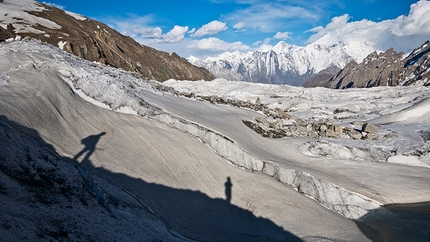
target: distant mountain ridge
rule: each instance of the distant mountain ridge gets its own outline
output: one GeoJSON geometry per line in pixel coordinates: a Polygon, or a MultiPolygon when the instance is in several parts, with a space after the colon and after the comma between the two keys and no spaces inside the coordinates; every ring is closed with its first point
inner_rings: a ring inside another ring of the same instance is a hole
{"type": "Polygon", "coordinates": [[[323,71],[326,74],[334,75],[348,63],[352,60],[359,61],[375,50],[365,43],[359,42],[343,43],[335,40],[327,35],[311,44],[303,47],[288,44],[282,41],[269,50],[265,51],[255,51],[246,53],[234,52],[226,52],[215,57],[209,57],[202,60],[192,56],[188,60],[195,65],[203,67],[209,70],[218,78],[224,78],[229,80],[277,84],[286,84],[299,86],[310,78],[323,71]]]}
{"type": "Polygon", "coordinates": [[[0,0],[0,42],[3,41],[23,38],[27,36],[32,37],[59,47],[79,57],[89,60],[135,72],[145,78],[163,81],[170,79],[185,80],[213,80],[214,76],[204,68],[194,66],[185,59],[180,57],[175,53],[169,53],[156,50],[138,43],[130,37],[124,36],[104,24],[77,14],[66,11],[31,0],[14,1],[10,0],[0,0]]]}
{"type": "Polygon", "coordinates": [[[400,86],[417,85],[430,86],[430,41],[427,41],[419,47],[415,49],[407,56],[402,52],[398,53],[392,49],[380,53],[374,52],[370,54],[360,63],[353,61],[349,63],[333,77],[321,83],[313,85],[309,84],[308,87],[313,86],[320,86],[337,89],[354,88],[360,88],[382,86],[400,86]]]}

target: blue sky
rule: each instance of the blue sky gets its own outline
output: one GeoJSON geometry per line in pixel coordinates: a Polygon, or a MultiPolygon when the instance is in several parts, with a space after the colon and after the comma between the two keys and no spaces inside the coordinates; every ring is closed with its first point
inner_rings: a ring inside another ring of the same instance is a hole
{"type": "Polygon", "coordinates": [[[50,0],[45,2],[59,6],[66,10],[78,13],[105,23],[122,33],[131,36],[141,43],[165,51],[173,51],[184,57],[192,55],[200,57],[211,56],[227,51],[247,51],[270,47],[281,41],[301,46],[311,43],[327,33],[342,41],[358,40],[368,42],[377,49],[384,50],[392,46],[398,50],[406,51],[430,38],[430,1],[406,0],[276,0],[271,1],[257,0],[188,0],[184,1],[170,0],[128,0],[124,1],[78,0],[50,0]]]}

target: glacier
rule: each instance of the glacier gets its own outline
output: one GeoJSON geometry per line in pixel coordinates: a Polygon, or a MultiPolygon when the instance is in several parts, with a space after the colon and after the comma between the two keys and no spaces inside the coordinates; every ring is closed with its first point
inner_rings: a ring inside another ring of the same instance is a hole
{"type": "MultiPolygon", "coordinates": [[[[216,199],[223,197],[223,183],[227,176],[232,177],[233,187],[232,203],[259,217],[264,217],[301,238],[310,241],[325,238],[331,240],[367,240],[350,219],[357,219],[384,204],[421,202],[429,200],[428,146],[429,142],[425,135],[429,129],[427,106],[428,88],[422,87],[356,89],[350,90],[307,89],[285,85],[273,85],[236,82],[220,79],[210,82],[200,81],[196,82],[171,80],[164,83],[139,79],[124,71],[81,60],[51,46],[34,41],[0,44],[1,64],[1,114],[21,124],[38,130],[44,140],[53,145],[61,155],[72,157],[81,149],[79,139],[91,134],[107,131],[107,138],[100,143],[103,149],[95,151],[91,158],[94,167],[174,188],[198,191],[216,199]],[[331,147],[355,147],[363,152],[387,151],[391,158],[382,161],[369,159],[365,156],[346,157],[338,155],[340,149],[326,149],[323,154],[302,149],[315,140],[292,138],[270,139],[262,137],[241,123],[243,119],[267,118],[263,112],[232,106],[201,101],[198,96],[214,96],[252,102],[258,98],[270,109],[281,108],[303,120],[328,119],[345,126],[358,119],[375,123],[381,131],[379,139],[368,141],[357,141],[341,138],[323,140],[331,147]],[[346,109],[355,114],[340,118],[335,110],[346,109]],[[424,112],[408,115],[414,107],[424,112]],[[194,98],[186,98],[184,93],[194,93],[194,98]],[[415,163],[409,163],[407,157],[415,157],[415,163]],[[397,120],[389,118],[394,115],[404,117],[397,120]]],[[[157,195],[101,171],[95,168],[96,174],[126,189],[142,200],[180,234],[196,239],[222,239],[197,220],[186,219],[189,210],[182,201],[169,199],[160,202],[157,195]]],[[[233,237],[235,226],[229,229],[206,216],[204,222],[215,225],[233,237]]],[[[255,230],[263,236],[270,236],[261,231],[255,230]]]]}

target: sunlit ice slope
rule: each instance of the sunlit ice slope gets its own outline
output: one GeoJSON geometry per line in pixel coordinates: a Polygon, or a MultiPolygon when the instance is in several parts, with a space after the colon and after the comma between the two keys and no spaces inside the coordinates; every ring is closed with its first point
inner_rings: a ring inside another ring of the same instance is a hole
{"type": "MultiPolygon", "coordinates": [[[[263,160],[272,161],[282,167],[307,172],[323,180],[329,181],[350,191],[364,195],[382,204],[422,202],[429,200],[429,144],[427,134],[429,127],[429,111],[428,98],[430,93],[427,87],[417,87],[397,88],[383,87],[368,89],[356,89],[335,91],[323,88],[308,89],[297,87],[243,83],[219,79],[212,82],[178,82],[174,80],[164,83],[183,93],[192,93],[196,100],[206,97],[219,97],[225,100],[235,100],[250,104],[257,100],[273,110],[286,110],[291,118],[284,121],[283,127],[294,127],[291,123],[302,123],[305,133],[315,132],[314,139],[309,136],[294,138],[271,139],[262,137],[246,127],[231,125],[244,119],[253,120],[257,117],[266,118],[261,112],[253,114],[249,118],[243,115],[238,117],[232,114],[225,115],[220,112],[208,111],[212,105],[206,103],[208,107],[200,109],[205,115],[194,115],[185,109],[176,109],[168,102],[152,101],[171,111],[228,134],[230,138],[236,140],[251,153],[263,160]],[[360,123],[368,122],[376,125],[380,132],[372,139],[353,139],[344,133],[337,137],[319,137],[314,127],[327,126],[331,124],[342,129],[361,129],[360,123]],[[221,120],[226,120],[223,125],[221,120]]],[[[267,117],[267,121],[274,125],[278,122],[272,117],[267,117]]],[[[182,101],[194,105],[192,100],[187,99],[182,101]]],[[[295,132],[288,129],[299,137],[301,132],[295,132]]]]}
{"type": "MultiPolygon", "coordinates": [[[[125,72],[84,61],[63,52],[54,47],[32,41],[0,44],[0,115],[24,127],[36,130],[44,141],[54,147],[59,154],[80,164],[77,173],[81,169],[123,188],[150,207],[166,224],[173,231],[185,238],[207,241],[222,240],[232,241],[247,240],[320,240],[325,238],[333,240],[367,240],[353,222],[338,214],[328,210],[316,202],[264,174],[251,172],[238,168],[195,137],[147,115],[165,111],[149,107],[145,100],[145,92],[154,103],[159,97],[161,103],[167,102],[162,95],[154,94],[151,84],[135,78],[125,72]],[[88,90],[77,90],[69,85],[78,84],[80,80],[87,80],[98,86],[99,95],[89,95],[96,99],[103,96],[111,109],[128,113],[124,114],[100,107],[82,99],[77,93],[88,90]],[[135,81],[140,89],[141,99],[106,100],[122,94],[116,87],[121,85],[123,79],[135,81]],[[125,104],[138,104],[141,108],[128,109],[125,104]],[[103,81],[107,86],[96,84],[103,81]],[[131,113],[138,113],[150,119],[131,113]]],[[[225,132],[216,126],[216,132],[225,132]]],[[[232,113],[239,116],[243,113],[232,113]]]]}

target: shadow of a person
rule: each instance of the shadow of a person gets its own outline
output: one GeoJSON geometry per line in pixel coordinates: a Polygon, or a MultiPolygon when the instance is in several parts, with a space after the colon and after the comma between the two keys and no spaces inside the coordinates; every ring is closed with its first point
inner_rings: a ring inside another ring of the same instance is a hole
{"type": "Polygon", "coordinates": [[[87,153],[83,159],[82,158],[81,164],[87,163],[91,162],[89,160],[89,158],[95,150],[96,148],[96,146],[101,137],[102,136],[106,134],[106,132],[103,132],[97,135],[91,135],[81,140],[81,142],[85,147],[78,153],[72,159],[77,161],[77,160],[80,156],[87,152],[87,153]]]}
{"type": "Polygon", "coordinates": [[[226,200],[229,204],[231,202],[232,192],[232,186],[233,186],[231,182],[230,177],[227,177],[227,181],[225,183],[225,190],[226,200]]]}

